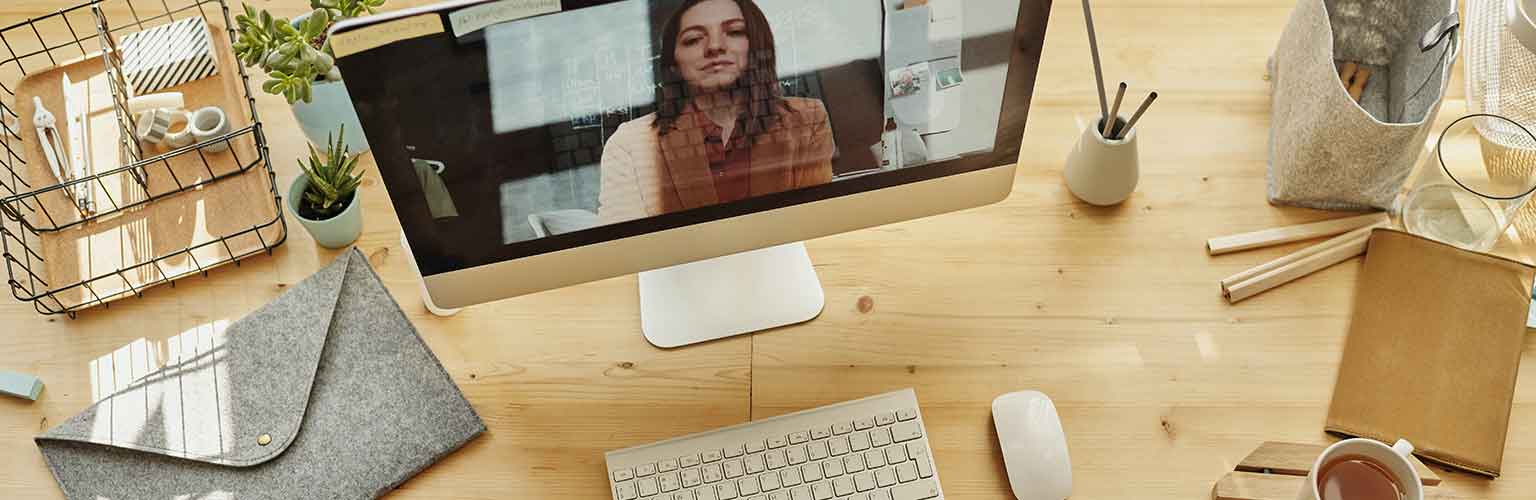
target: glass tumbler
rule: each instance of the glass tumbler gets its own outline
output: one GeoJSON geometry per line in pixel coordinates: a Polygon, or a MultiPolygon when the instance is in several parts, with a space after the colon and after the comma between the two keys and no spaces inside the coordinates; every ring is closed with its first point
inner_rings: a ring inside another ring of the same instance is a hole
{"type": "Polygon", "coordinates": [[[1512,223],[1516,214],[1536,190],[1536,135],[1519,123],[1497,115],[1473,114],[1456,120],[1442,132],[1434,150],[1412,181],[1399,209],[1404,228],[1412,233],[1475,251],[1490,250],[1512,223]]]}

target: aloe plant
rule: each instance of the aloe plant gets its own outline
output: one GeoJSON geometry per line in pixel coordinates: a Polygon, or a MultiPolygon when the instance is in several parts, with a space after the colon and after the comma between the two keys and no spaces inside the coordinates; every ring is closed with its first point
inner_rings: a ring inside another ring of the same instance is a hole
{"type": "MultiPolygon", "coordinates": [[[[308,178],[308,183],[304,191],[301,205],[313,214],[315,220],[324,220],[334,217],[347,208],[347,200],[354,195],[357,188],[361,184],[362,173],[356,171],[359,156],[351,155],[344,140],[345,126],[343,125],[335,138],[328,137],[326,154],[322,157],[313,145],[309,146],[310,155],[307,161],[299,159],[300,167],[308,178]]],[[[351,203],[357,202],[354,198],[351,203]]]]}
{"type": "Polygon", "coordinates": [[[268,73],[269,78],[261,87],[267,93],[284,96],[290,104],[302,101],[307,103],[312,101],[312,85],[316,80],[340,81],[341,76],[335,65],[335,58],[327,39],[327,32],[335,21],[374,13],[386,0],[311,0],[312,11],[308,18],[296,25],[288,19],[272,16],[269,11],[255,9],[248,4],[243,5],[244,13],[235,17],[240,35],[232,47],[240,61],[247,66],[256,66],[268,73]]]}

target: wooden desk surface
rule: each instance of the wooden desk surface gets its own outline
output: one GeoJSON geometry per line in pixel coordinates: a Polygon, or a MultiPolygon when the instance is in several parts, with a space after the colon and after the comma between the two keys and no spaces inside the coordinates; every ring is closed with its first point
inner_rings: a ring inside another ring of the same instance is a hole
{"type": "MultiPolygon", "coordinates": [[[[905,387],[916,388],[950,499],[1006,498],[1008,488],[989,413],[990,400],[1006,392],[1034,388],[1054,397],[1070,440],[1077,499],[1207,499],[1212,485],[1263,440],[1326,442],[1323,425],[1343,341],[1358,259],[1231,307],[1218,295],[1217,280],[1297,247],[1210,258],[1201,247],[1207,237],[1333,216],[1320,212],[1272,207],[1265,202],[1266,143],[1270,108],[1263,67],[1294,4],[1293,0],[1099,0],[1095,8],[1108,81],[1132,81],[1135,99],[1154,86],[1163,94],[1142,127],[1143,178],[1136,196],[1117,208],[1094,208],[1075,201],[1064,187],[1059,170],[1080,126],[1098,111],[1080,6],[1073,0],[1056,1],[1015,189],[1010,199],[995,206],[811,241],[810,248],[827,292],[827,311],[809,324],[677,350],[654,349],[639,335],[636,279],[624,277],[472,308],[449,320],[427,315],[398,241],[398,225],[376,176],[365,182],[366,231],[359,244],[488,425],[490,432],[400,488],[391,498],[606,498],[602,452],[905,387]]],[[[81,315],[78,320],[38,316],[29,304],[0,301],[0,368],[40,375],[48,385],[40,402],[0,398],[0,498],[56,498],[59,492],[30,438],[90,403],[87,362],[141,337],[158,342],[190,328],[244,316],[338,255],[315,247],[297,223],[274,257],[261,257],[81,315]]],[[[1529,498],[1536,489],[1536,387],[1528,375],[1518,383],[1502,478],[1493,481],[1443,472],[1454,493],[1469,498],[1529,498]]],[[[295,175],[303,143],[282,100],[259,95],[282,187],[295,175]]],[[[66,6],[54,0],[9,0],[0,5],[0,25],[66,6]]],[[[1461,116],[1464,92],[1459,76],[1442,116],[1461,116]]],[[[259,0],[253,4],[292,15],[302,0],[259,0]]],[[[1536,361],[1536,347],[1526,347],[1525,361],[1536,361]]],[[[390,8],[427,2],[391,1],[390,8]]]]}

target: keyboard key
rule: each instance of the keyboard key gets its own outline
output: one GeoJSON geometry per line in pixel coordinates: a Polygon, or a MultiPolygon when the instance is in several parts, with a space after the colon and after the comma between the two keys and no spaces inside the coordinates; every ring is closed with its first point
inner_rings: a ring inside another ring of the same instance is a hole
{"type": "Polygon", "coordinates": [[[825,478],[834,478],[844,474],[843,462],[841,460],[833,459],[822,463],[822,467],[825,478]]]}
{"type": "Polygon", "coordinates": [[[885,466],[885,460],[884,453],[880,450],[870,450],[864,454],[864,460],[867,468],[874,469],[885,466]]]}
{"type": "Polygon", "coordinates": [[[870,496],[870,500],[892,500],[892,499],[888,490],[880,490],[873,492],[870,496]]]}
{"type": "Polygon", "coordinates": [[[898,420],[903,421],[908,421],[917,418],[917,413],[916,409],[912,408],[905,408],[897,411],[897,416],[898,420]]]}
{"type": "Polygon", "coordinates": [[[802,446],[796,446],[788,449],[786,453],[789,465],[797,465],[802,464],[808,461],[806,447],[802,446]]]}
{"type": "Polygon", "coordinates": [[[802,444],[810,440],[810,434],[805,431],[799,431],[789,435],[788,440],[790,445],[798,444],[802,444]]]}
{"type": "Polygon", "coordinates": [[[817,464],[812,464],[801,467],[801,472],[804,482],[808,483],[821,480],[823,479],[823,469],[821,465],[817,464]]]}
{"type": "Polygon", "coordinates": [[[772,437],[768,439],[768,447],[771,449],[775,449],[784,447],[788,445],[788,440],[784,437],[772,437]]]}
{"type": "Polygon", "coordinates": [[[814,498],[810,487],[796,488],[791,493],[792,500],[814,500],[814,498]]]}
{"type": "Polygon", "coordinates": [[[723,459],[723,450],[710,450],[703,453],[703,462],[708,463],[717,462],[723,459]]]}
{"type": "Polygon", "coordinates": [[[781,472],[781,484],[786,487],[796,486],[802,483],[801,468],[789,468],[781,472]]]}
{"type": "Polygon", "coordinates": [[[646,464],[638,467],[637,470],[636,475],[640,477],[645,477],[654,475],[657,471],[657,468],[655,464],[646,464]]]}
{"type": "Polygon", "coordinates": [[[742,460],[731,460],[724,463],[724,477],[733,479],[742,476],[745,472],[744,466],[742,460]]]}
{"type": "Polygon", "coordinates": [[[739,481],[737,488],[740,495],[743,496],[753,495],[759,493],[759,484],[757,479],[753,478],[747,478],[739,481]]]}
{"type": "Polygon", "coordinates": [[[744,446],[746,453],[756,453],[764,451],[766,448],[763,440],[759,440],[747,442],[744,446]]]}
{"type": "Polygon", "coordinates": [[[891,489],[890,493],[893,500],[924,500],[934,498],[939,496],[939,490],[938,483],[933,480],[922,480],[924,481],[901,485],[891,489]]]}
{"type": "Polygon", "coordinates": [[[745,445],[738,445],[734,447],[728,447],[724,449],[724,454],[725,458],[736,458],[740,457],[745,454],[745,445]]]}
{"type": "Polygon", "coordinates": [[[905,483],[917,480],[918,476],[916,468],[911,462],[903,462],[895,467],[899,481],[905,483]]]}
{"type": "Polygon", "coordinates": [[[746,472],[749,474],[756,474],[766,470],[766,466],[764,462],[763,455],[752,455],[747,458],[744,463],[746,467],[746,472]]]}
{"type": "Polygon", "coordinates": [[[695,491],[697,500],[719,500],[717,490],[713,487],[705,487],[695,491]]]}
{"type": "Polygon", "coordinates": [[[855,421],[854,424],[855,430],[866,430],[874,427],[875,423],[874,418],[862,418],[855,421]]]}
{"type": "MultiPolygon", "coordinates": [[[[699,469],[689,469],[681,472],[681,478],[683,487],[688,488],[699,486],[702,482],[702,478],[699,469]]],[[[718,475],[718,468],[716,472],[718,475]]]]}
{"type": "Polygon", "coordinates": [[[876,421],[877,425],[884,426],[894,424],[897,420],[896,416],[894,412],[885,412],[880,414],[876,415],[876,421]]]}
{"type": "Polygon", "coordinates": [[[679,491],[672,496],[670,500],[695,500],[694,492],[688,491],[679,491]]]}
{"type": "Polygon", "coordinates": [[[848,422],[841,422],[833,425],[833,433],[836,435],[842,435],[850,433],[854,430],[852,423],[848,422]]]}
{"type": "Polygon", "coordinates": [[[933,476],[933,465],[930,457],[925,455],[916,458],[917,467],[919,475],[923,478],[928,478],[933,476]]]}
{"type": "Polygon", "coordinates": [[[883,447],[892,444],[891,434],[887,428],[877,428],[877,429],[870,431],[870,440],[872,445],[876,447],[883,447]]]}
{"type": "Polygon", "coordinates": [[[780,469],[788,465],[786,456],[783,450],[772,450],[765,454],[766,465],[769,470],[775,470],[780,469]]]}
{"type": "Polygon", "coordinates": [[[659,488],[655,478],[647,478],[639,481],[638,486],[639,492],[641,496],[653,496],[659,494],[659,488]]]}
{"type": "Polygon", "coordinates": [[[694,454],[678,458],[679,462],[683,468],[699,466],[701,462],[699,454],[694,454]]]}
{"type": "Polygon", "coordinates": [[[823,441],[821,442],[815,442],[807,446],[808,456],[809,459],[818,461],[826,458],[830,456],[827,444],[829,444],[823,441]]]}
{"type": "Polygon", "coordinates": [[[852,435],[849,437],[852,451],[861,452],[870,448],[870,439],[868,433],[859,432],[852,435]]]}
{"type": "Polygon", "coordinates": [[[922,437],[922,430],[920,425],[916,422],[904,422],[891,427],[890,432],[894,441],[899,443],[914,440],[922,437]]]}
{"type": "Polygon", "coordinates": [[[839,496],[844,496],[853,494],[855,490],[854,486],[854,482],[850,475],[833,480],[834,493],[839,496]]]}
{"type": "Polygon", "coordinates": [[[770,492],[779,489],[782,485],[780,476],[777,474],[766,474],[759,476],[761,491],[770,492]]]}
{"type": "Polygon", "coordinates": [[[906,448],[902,446],[894,446],[892,447],[885,448],[886,459],[886,463],[894,465],[902,463],[907,460],[906,448]]]}
{"type": "MultiPolygon", "coordinates": [[[[712,464],[702,468],[702,474],[704,482],[713,484],[724,479],[721,468],[718,464],[712,464]]],[[[688,469],[691,471],[696,469],[688,469]]]]}
{"type": "Polygon", "coordinates": [[[877,482],[880,487],[887,487],[895,485],[897,482],[897,476],[895,471],[892,467],[879,470],[874,474],[877,482]]]}
{"type": "Polygon", "coordinates": [[[616,487],[616,497],[620,500],[635,500],[638,496],[638,492],[634,483],[624,483],[626,484],[621,484],[616,487]]]}
{"type": "Polygon", "coordinates": [[[912,442],[907,444],[907,450],[908,456],[914,458],[927,455],[927,448],[924,442],[912,442]]]}
{"type": "Polygon", "coordinates": [[[815,500],[826,500],[833,497],[832,485],[829,483],[819,483],[812,486],[812,491],[815,500]]]}
{"type": "Polygon", "coordinates": [[[831,428],[823,426],[811,429],[810,433],[812,439],[817,440],[825,439],[831,436],[831,428]]]}
{"type": "Polygon", "coordinates": [[[663,460],[658,464],[658,472],[669,472],[677,470],[679,468],[679,464],[677,460],[673,459],[669,459],[663,460]]]}
{"type": "Polygon", "coordinates": [[[634,473],[632,469],[627,468],[613,471],[613,477],[615,482],[621,482],[630,480],[634,478],[634,473]]]}
{"type": "Polygon", "coordinates": [[[662,473],[658,478],[661,492],[672,492],[681,488],[681,481],[677,472],[662,473]]]}
{"type": "Polygon", "coordinates": [[[832,456],[840,456],[850,452],[849,439],[840,437],[829,440],[830,451],[832,456]]]}
{"type": "Polygon", "coordinates": [[[865,469],[865,465],[861,455],[857,454],[853,454],[846,457],[843,462],[845,471],[850,474],[861,471],[865,469]]]}
{"type": "Polygon", "coordinates": [[[729,500],[737,498],[738,494],[735,483],[728,482],[717,485],[718,500],[729,500]]]}
{"type": "Polygon", "coordinates": [[[780,491],[771,493],[766,500],[790,500],[790,495],[787,490],[785,491],[780,491]]]}
{"type": "Polygon", "coordinates": [[[874,489],[876,485],[874,474],[867,472],[854,475],[855,485],[858,491],[863,492],[874,489]]]}

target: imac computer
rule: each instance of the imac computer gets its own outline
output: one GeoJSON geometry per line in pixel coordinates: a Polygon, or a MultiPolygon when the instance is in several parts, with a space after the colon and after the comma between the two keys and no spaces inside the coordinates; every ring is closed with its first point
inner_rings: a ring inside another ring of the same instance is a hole
{"type": "Polygon", "coordinates": [[[989,204],[1010,194],[1045,31],[1048,0],[461,0],[339,22],[330,37],[340,71],[400,223],[430,309],[452,309],[639,271],[642,333],[656,346],[672,347],[812,320],[822,311],[825,297],[802,240],[989,204]]]}

